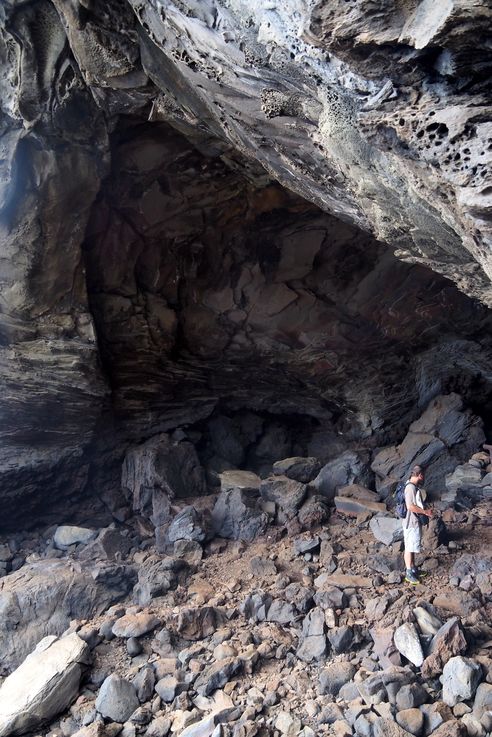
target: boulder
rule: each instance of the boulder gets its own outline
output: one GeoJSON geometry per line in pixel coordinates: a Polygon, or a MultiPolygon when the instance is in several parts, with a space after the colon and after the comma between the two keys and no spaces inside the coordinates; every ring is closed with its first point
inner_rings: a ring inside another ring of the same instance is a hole
{"type": "Polygon", "coordinates": [[[86,665],[90,663],[90,649],[75,633],[59,639],[53,636],[42,639],[36,648],[12,674],[7,677],[0,688],[0,737],[7,737],[36,730],[69,707],[78,694],[80,680],[86,665]]]}
{"type": "Polygon", "coordinates": [[[332,662],[320,672],[319,679],[319,692],[321,695],[330,694],[337,697],[340,688],[354,677],[356,670],[353,664],[346,662],[332,662]]]}
{"type": "Polygon", "coordinates": [[[0,579],[0,608],[1,616],[0,639],[0,666],[6,670],[16,667],[45,635],[61,635],[68,627],[72,618],[89,619],[100,614],[113,603],[128,593],[134,585],[136,575],[133,567],[108,564],[95,565],[87,563],[74,563],[68,560],[44,559],[23,566],[20,570],[0,579]]]}
{"type": "Polygon", "coordinates": [[[360,484],[364,486],[370,485],[373,479],[369,464],[370,456],[368,452],[364,451],[357,452],[353,451],[346,451],[325,465],[318,474],[311,484],[322,496],[332,501],[337,494],[339,489],[350,484],[360,484]]]}
{"type": "Polygon", "coordinates": [[[266,531],[269,520],[268,516],[260,510],[258,503],[258,493],[254,490],[236,488],[221,492],[212,511],[212,523],[214,531],[218,536],[229,539],[242,540],[250,542],[266,531]]]}
{"type": "Polygon", "coordinates": [[[481,666],[472,660],[461,656],[457,656],[449,659],[444,667],[441,679],[443,686],[442,698],[445,703],[452,707],[456,705],[459,701],[466,701],[473,697],[482,677],[482,673],[481,666]]]}
{"type": "Polygon", "coordinates": [[[352,484],[341,488],[336,496],[334,497],[334,501],[337,511],[347,516],[356,517],[361,514],[367,514],[372,515],[386,512],[386,505],[378,501],[379,496],[371,492],[358,484],[352,484]],[[370,498],[366,492],[369,492],[370,498]]]}
{"type": "Polygon", "coordinates": [[[160,620],[154,615],[148,612],[139,612],[135,614],[128,614],[116,620],[112,628],[112,632],[116,637],[127,638],[138,638],[148,633],[154,629],[160,624],[160,620]]]}
{"type": "Polygon", "coordinates": [[[436,635],[439,630],[442,626],[442,623],[440,619],[428,611],[424,607],[418,606],[413,611],[418,625],[421,632],[426,635],[436,635]]]}
{"type": "Polygon", "coordinates": [[[176,587],[180,573],[186,572],[188,568],[187,564],[183,559],[179,559],[167,557],[162,559],[154,556],[147,560],[139,567],[138,574],[138,581],[134,588],[134,592],[136,599],[140,605],[147,606],[154,598],[165,595],[169,590],[176,587]]]}
{"type": "Polygon", "coordinates": [[[227,470],[219,474],[221,491],[224,492],[240,489],[246,491],[259,491],[261,480],[259,476],[252,472],[243,470],[227,470]]]}
{"type": "Polygon", "coordinates": [[[204,606],[202,607],[196,607],[184,608],[179,611],[176,628],[181,637],[187,640],[198,640],[203,639],[211,635],[218,629],[225,625],[228,621],[225,612],[217,607],[204,606]]]}
{"type": "Polygon", "coordinates": [[[286,476],[277,475],[268,478],[262,481],[259,489],[261,497],[265,501],[274,503],[289,517],[294,516],[302,504],[306,495],[307,488],[305,484],[291,479],[286,476]]]}
{"type": "Polygon", "coordinates": [[[486,683],[481,683],[478,687],[475,696],[473,707],[473,715],[475,718],[480,720],[486,712],[492,712],[492,684],[486,683]]]}
{"type": "Polygon", "coordinates": [[[400,711],[396,715],[396,720],[400,727],[416,737],[420,736],[422,732],[424,723],[424,717],[422,712],[416,708],[412,708],[400,711]]]}
{"type": "Polygon", "coordinates": [[[101,687],[95,703],[96,709],[103,717],[119,723],[125,722],[140,705],[134,685],[125,679],[115,674],[111,674],[104,681],[101,687]]]}
{"type": "Polygon", "coordinates": [[[81,552],[79,557],[82,559],[103,560],[120,560],[127,556],[131,548],[131,543],[129,539],[123,535],[120,530],[109,527],[101,530],[95,539],[90,542],[81,552]]]}
{"type": "Polygon", "coordinates": [[[303,621],[302,631],[297,652],[297,657],[301,660],[308,663],[321,658],[325,655],[326,651],[325,620],[324,612],[321,608],[317,607],[309,612],[303,621]]]}
{"type": "Polygon", "coordinates": [[[446,475],[445,484],[447,492],[444,496],[444,499],[449,502],[454,502],[465,496],[477,501],[481,499],[483,495],[483,486],[482,481],[484,474],[482,470],[468,463],[456,466],[452,472],[446,475]]]}
{"type": "Polygon", "coordinates": [[[445,610],[459,616],[465,616],[469,615],[481,606],[480,602],[472,592],[466,592],[457,589],[457,590],[443,592],[434,598],[433,604],[436,608],[445,610]]]}
{"type": "Polygon", "coordinates": [[[242,674],[244,670],[244,663],[243,659],[231,657],[232,658],[226,658],[205,668],[199,675],[197,679],[194,683],[194,688],[200,695],[209,696],[218,689],[223,687],[230,680],[242,674]]]}
{"type": "Polygon", "coordinates": [[[71,545],[78,544],[86,544],[97,536],[97,531],[88,528],[66,525],[62,526],[58,526],[55,532],[53,540],[55,547],[60,550],[67,550],[71,545]]]}
{"type": "Polygon", "coordinates": [[[397,518],[379,514],[372,517],[369,523],[369,526],[375,538],[379,541],[388,546],[400,541],[403,540],[403,532],[402,521],[397,518]]]}
{"type": "Polygon", "coordinates": [[[304,529],[310,529],[318,526],[327,521],[330,515],[330,508],[328,504],[328,500],[319,495],[313,495],[305,501],[299,510],[297,517],[300,526],[304,529]]]}
{"type": "Polygon", "coordinates": [[[405,623],[396,629],[394,635],[394,643],[399,652],[412,663],[417,666],[421,666],[424,661],[424,657],[419,637],[414,625],[410,623],[405,623]]]}
{"type": "Polygon", "coordinates": [[[402,687],[413,682],[415,678],[414,674],[409,670],[405,668],[396,666],[391,666],[381,671],[378,671],[370,675],[362,681],[357,683],[357,685],[360,695],[367,705],[376,705],[386,701],[396,703],[396,696],[402,687]]]}
{"type": "Polygon", "coordinates": [[[431,678],[441,673],[443,668],[450,658],[461,654],[465,652],[467,648],[467,643],[459,617],[454,617],[449,620],[437,631],[432,640],[428,650],[428,654],[422,666],[422,674],[424,678],[431,678]]]}
{"type": "Polygon", "coordinates": [[[294,480],[306,484],[313,480],[319,472],[321,468],[321,463],[317,458],[311,457],[293,457],[278,461],[273,464],[273,471],[274,475],[282,475],[294,480]]]}
{"type": "Polygon", "coordinates": [[[183,508],[174,518],[171,522],[167,530],[167,537],[170,542],[173,543],[179,540],[186,540],[199,542],[201,543],[205,541],[211,536],[211,532],[203,517],[192,505],[183,508]]]}
{"type": "Polygon", "coordinates": [[[385,495],[401,480],[406,478],[411,467],[416,464],[422,465],[426,470],[426,489],[432,494],[441,497],[447,474],[452,473],[458,463],[467,460],[475,448],[483,442],[483,424],[471,411],[463,409],[463,401],[459,395],[453,393],[448,395],[441,395],[432,400],[420,418],[412,423],[406,436],[400,445],[385,448],[377,454],[371,466],[376,475],[376,489],[385,495]]]}
{"type": "Polygon", "coordinates": [[[206,489],[205,474],[193,445],[187,441],[175,441],[169,435],[162,433],[151,438],[143,444],[130,449],[125,455],[122,471],[122,488],[133,499],[133,510],[152,520],[155,527],[165,524],[169,521],[170,501],[176,498],[184,498],[203,495],[206,489]]]}

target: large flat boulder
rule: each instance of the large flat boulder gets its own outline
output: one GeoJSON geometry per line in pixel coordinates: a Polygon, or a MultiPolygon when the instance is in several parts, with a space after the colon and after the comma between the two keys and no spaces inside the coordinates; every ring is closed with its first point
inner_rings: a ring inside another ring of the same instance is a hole
{"type": "Polygon", "coordinates": [[[67,708],[78,695],[80,681],[84,668],[90,661],[90,651],[88,645],[74,633],[64,638],[48,637],[44,638],[24,661],[4,682],[0,690],[0,737],[8,737],[34,730],[46,723],[67,708]]]}
{"type": "Polygon", "coordinates": [[[124,596],[134,585],[136,576],[132,568],[119,565],[110,565],[97,566],[56,559],[47,559],[23,566],[20,570],[0,579],[0,659],[2,670],[7,673],[18,665],[46,635],[60,636],[67,628],[73,618],[88,619],[101,613],[114,602],[124,596]]]}

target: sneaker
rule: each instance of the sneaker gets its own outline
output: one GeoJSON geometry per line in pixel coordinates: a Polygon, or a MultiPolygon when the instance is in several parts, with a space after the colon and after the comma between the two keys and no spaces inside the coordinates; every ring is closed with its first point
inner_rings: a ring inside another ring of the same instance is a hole
{"type": "Polygon", "coordinates": [[[414,576],[420,579],[423,578],[425,578],[428,574],[427,572],[419,570],[419,569],[415,567],[411,569],[414,576]]]}
{"type": "Polygon", "coordinates": [[[406,571],[405,581],[411,584],[415,585],[419,584],[419,580],[412,570],[411,569],[406,571]]]}

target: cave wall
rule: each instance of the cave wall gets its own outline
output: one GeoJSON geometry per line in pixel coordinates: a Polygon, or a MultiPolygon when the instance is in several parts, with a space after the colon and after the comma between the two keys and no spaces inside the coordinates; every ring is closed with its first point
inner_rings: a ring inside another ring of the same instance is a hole
{"type": "Polygon", "coordinates": [[[201,420],[218,408],[310,416],[331,426],[335,420],[350,427],[354,437],[372,437],[374,443],[396,437],[437,392],[453,390],[486,398],[490,385],[488,337],[491,322],[488,310],[459,292],[453,284],[421,266],[402,263],[369,235],[331,216],[274,183],[253,184],[234,167],[215,156],[201,154],[168,125],[127,119],[112,135],[112,169],[94,205],[84,246],[88,291],[118,419],[134,439],[201,420]]]}

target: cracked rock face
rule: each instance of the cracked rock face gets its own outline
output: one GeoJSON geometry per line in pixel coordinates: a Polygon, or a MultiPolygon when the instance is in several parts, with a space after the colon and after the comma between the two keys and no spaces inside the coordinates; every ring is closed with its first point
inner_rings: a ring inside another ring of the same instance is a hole
{"type": "Polygon", "coordinates": [[[67,507],[82,493],[100,496],[114,488],[126,447],[158,433],[240,411],[314,422],[320,432],[341,433],[373,444],[398,440],[433,395],[454,390],[486,408],[490,391],[490,190],[488,176],[492,132],[488,91],[490,72],[486,32],[491,12],[486,3],[391,3],[375,11],[358,2],[311,3],[282,0],[271,7],[257,1],[187,2],[122,0],[89,4],[44,0],[20,5],[9,0],[0,8],[0,239],[0,338],[1,352],[0,494],[6,519],[32,518],[59,503],[67,507]]]}

